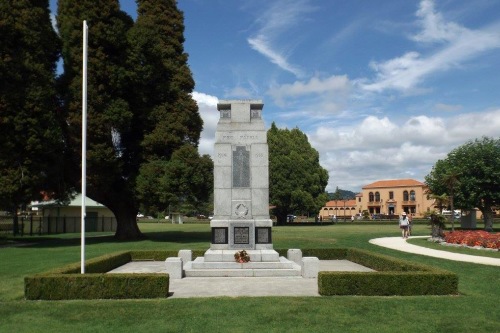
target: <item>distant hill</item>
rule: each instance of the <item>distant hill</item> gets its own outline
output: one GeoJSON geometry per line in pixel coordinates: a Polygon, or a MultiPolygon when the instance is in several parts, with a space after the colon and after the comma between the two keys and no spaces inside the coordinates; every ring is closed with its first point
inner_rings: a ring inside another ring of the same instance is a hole
{"type": "Polygon", "coordinates": [[[348,190],[337,189],[336,193],[328,193],[330,200],[341,199],[355,199],[355,197],[356,193],[348,190]],[[336,195],[337,192],[340,195],[336,195]]]}

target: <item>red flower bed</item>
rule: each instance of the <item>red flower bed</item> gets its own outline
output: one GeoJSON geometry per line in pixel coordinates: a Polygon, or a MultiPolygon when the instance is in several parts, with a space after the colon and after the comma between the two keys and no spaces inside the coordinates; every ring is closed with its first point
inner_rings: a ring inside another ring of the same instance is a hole
{"type": "Polygon", "coordinates": [[[453,244],[460,244],[470,246],[480,246],[486,248],[496,249],[500,249],[500,234],[496,233],[489,233],[485,231],[479,230],[481,231],[458,231],[445,233],[445,242],[453,244]]]}

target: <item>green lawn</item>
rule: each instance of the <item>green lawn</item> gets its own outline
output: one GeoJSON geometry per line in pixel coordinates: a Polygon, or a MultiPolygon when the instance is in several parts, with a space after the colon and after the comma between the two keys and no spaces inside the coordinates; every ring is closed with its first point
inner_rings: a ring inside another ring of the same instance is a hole
{"type": "MultiPolygon", "coordinates": [[[[445,269],[459,275],[459,296],[381,297],[307,297],[225,298],[77,301],[24,301],[23,296],[23,277],[69,263],[78,262],[80,258],[80,240],[77,234],[46,237],[26,237],[17,239],[25,246],[0,248],[0,332],[455,332],[498,332],[500,325],[498,302],[500,298],[500,267],[495,267],[449,261],[394,251],[369,244],[371,238],[401,235],[397,225],[348,225],[273,227],[274,248],[310,248],[355,247],[445,269]]],[[[92,234],[87,239],[87,258],[121,250],[142,249],[208,249],[210,240],[210,225],[191,224],[179,225],[151,223],[141,223],[140,228],[148,236],[147,240],[135,242],[117,242],[108,234],[92,234]]],[[[416,225],[412,235],[427,235],[429,231],[426,225],[416,225]]]]}

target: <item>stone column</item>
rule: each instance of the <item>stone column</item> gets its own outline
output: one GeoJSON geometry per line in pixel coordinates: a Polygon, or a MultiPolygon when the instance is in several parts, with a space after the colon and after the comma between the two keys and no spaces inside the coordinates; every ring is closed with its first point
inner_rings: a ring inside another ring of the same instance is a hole
{"type": "Polygon", "coordinates": [[[272,225],[269,215],[269,184],[267,132],[262,119],[263,104],[261,100],[221,100],[218,105],[220,116],[216,131],[216,136],[214,152],[214,216],[211,222],[212,235],[211,250],[238,249],[272,249],[271,229],[272,225]]]}

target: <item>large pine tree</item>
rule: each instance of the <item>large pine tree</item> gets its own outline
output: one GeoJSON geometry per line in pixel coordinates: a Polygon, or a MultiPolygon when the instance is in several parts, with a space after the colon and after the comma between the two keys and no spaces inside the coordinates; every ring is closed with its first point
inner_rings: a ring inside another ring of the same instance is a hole
{"type": "Polygon", "coordinates": [[[194,81],[187,63],[188,57],[183,48],[184,38],[183,14],[178,10],[174,0],[138,0],[138,18],[128,35],[130,47],[128,58],[132,82],[129,96],[133,97],[130,101],[132,110],[137,110],[135,121],[137,133],[130,133],[132,137],[123,137],[124,141],[133,141],[135,137],[142,137],[141,146],[141,155],[137,157],[142,161],[137,186],[137,191],[143,208],[152,213],[165,210],[169,207],[177,207],[181,201],[190,200],[196,204],[207,199],[199,190],[204,190],[207,195],[211,192],[212,184],[211,175],[207,178],[206,174],[212,172],[211,162],[207,163],[207,156],[202,157],[196,152],[203,123],[196,104],[190,94],[194,88],[194,81]],[[180,156],[188,157],[182,159],[182,172],[174,172],[175,166],[180,156]],[[208,186],[197,182],[198,178],[211,182],[208,186]],[[199,175],[193,175],[192,171],[202,167],[199,175]]]}
{"type": "Polygon", "coordinates": [[[183,51],[184,35],[183,14],[177,9],[175,0],[138,0],[138,18],[129,34],[130,51],[129,56],[132,83],[129,95],[134,97],[131,101],[132,109],[139,110],[136,121],[141,125],[136,127],[143,137],[141,144],[143,149],[141,158],[146,161],[150,161],[159,159],[169,160],[173,152],[185,144],[190,144],[197,147],[203,124],[196,103],[190,95],[194,88],[194,81],[190,70],[187,64],[188,55],[183,51]]]}
{"type": "Polygon", "coordinates": [[[126,35],[134,23],[127,14],[120,10],[118,0],[84,0],[80,1],[59,0],[57,22],[63,45],[62,52],[64,63],[64,72],[60,81],[61,90],[68,121],[68,140],[74,151],[75,170],[79,170],[79,157],[81,153],[81,93],[82,71],[82,23],[85,19],[89,27],[88,50],[87,155],[87,190],[88,196],[105,205],[114,213],[117,219],[117,239],[134,239],[142,236],[136,222],[138,207],[134,191],[134,184],[138,162],[128,159],[132,154],[126,152],[129,147],[125,146],[121,138],[133,128],[134,115],[127,100],[128,73],[126,63],[127,42],[126,35]]]}
{"type": "MultiPolygon", "coordinates": [[[[62,188],[58,188],[62,174],[59,169],[62,165],[60,158],[63,154],[62,136],[57,117],[58,105],[55,88],[55,74],[56,62],[60,53],[60,41],[51,24],[47,0],[20,0],[18,1],[0,1],[0,171],[0,207],[15,213],[20,206],[40,197],[42,189],[53,194],[63,194],[62,188]]],[[[13,224],[17,227],[17,220],[13,224]]]]}
{"type": "Polygon", "coordinates": [[[183,48],[183,16],[176,6],[176,1],[164,0],[150,1],[138,0],[138,17],[135,24],[128,15],[120,10],[118,0],[84,0],[76,2],[71,0],[60,0],[58,10],[58,25],[63,42],[64,74],[60,82],[63,88],[64,100],[70,127],[68,140],[79,154],[80,140],[81,110],[81,87],[82,21],[87,20],[89,26],[88,103],[88,150],[87,157],[88,195],[109,207],[116,216],[118,225],[116,237],[120,239],[134,239],[142,236],[135,219],[139,206],[136,178],[147,163],[167,162],[175,151],[186,144],[197,146],[202,126],[197,106],[190,94],[195,86],[183,48]]]}

